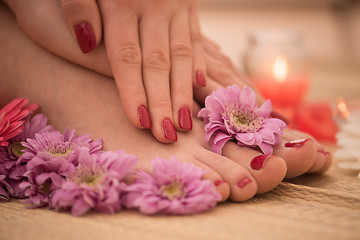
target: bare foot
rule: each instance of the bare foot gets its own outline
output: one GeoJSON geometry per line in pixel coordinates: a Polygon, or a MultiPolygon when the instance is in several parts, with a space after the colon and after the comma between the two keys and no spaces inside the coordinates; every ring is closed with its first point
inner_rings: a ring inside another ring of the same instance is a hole
{"type": "MultiPolygon", "coordinates": [[[[285,135],[281,145],[275,149],[275,154],[280,156],[270,156],[265,159],[258,157],[261,153],[253,149],[238,146],[233,143],[228,143],[224,149],[224,156],[211,152],[203,139],[203,125],[201,121],[194,118],[193,132],[187,133],[178,134],[178,142],[168,145],[161,144],[154,139],[149,131],[137,129],[130,124],[122,109],[114,81],[82,68],[64,61],[50,54],[28,40],[23,33],[19,31],[13,17],[3,6],[0,10],[0,71],[2,80],[0,84],[0,104],[4,104],[14,98],[19,96],[28,98],[37,103],[41,106],[41,111],[47,115],[50,122],[57,128],[63,131],[66,127],[75,128],[80,133],[90,133],[95,138],[103,138],[105,143],[105,149],[111,150],[122,149],[129,153],[135,154],[139,159],[138,169],[151,170],[150,160],[157,156],[166,158],[173,156],[185,162],[190,162],[209,172],[204,176],[214,182],[217,191],[221,194],[223,200],[229,198],[234,201],[244,201],[251,198],[257,193],[269,191],[278,185],[287,174],[291,177],[310,171],[317,161],[317,147],[312,140],[308,140],[301,146],[286,147],[285,142],[300,138],[292,134],[285,135]]],[[[316,170],[320,171],[326,166],[325,162],[316,170]]]]}
{"type": "MultiPolygon", "coordinates": [[[[60,56],[62,56],[75,62],[106,75],[111,76],[110,69],[105,59],[106,57],[102,48],[98,48],[90,55],[81,54],[72,38],[70,33],[66,34],[66,25],[62,18],[62,14],[57,2],[44,1],[40,4],[43,8],[30,4],[16,4],[16,1],[7,1],[17,15],[18,22],[27,33],[30,36],[41,45],[50,49],[60,56]],[[51,17],[47,14],[41,14],[45,11],[39,11],[34,19],[33,12],[40,9],[46,9],[53,13],[51,17]],[[55,25],[60,28],[55,31],[52,27],[55,25]],[[58,41],[46,41],[43,39],[55,39],[58,41]],[[94,58],[98,64],[94,64],[94,58]]],[[[318,173],[324,172],[331,165],[331,156],[324,148],[309,136],[303,134],[295,131],[286,131],[283,137],[280,145],[275,148],[274,154],[283,158],[286,162],[288,170],[285,177],[294,177],[307,172],[318,173]],[[294,144],[289,142],[310,139],[301,143],[294,144]]],[[[197,100],[201,102],[211,91],[219,87],[225,87],[236,83],[240,86],[248,85],[252,87],[252,82],[247,79],[232,63],[229,58],[224,55],[216,44],[212,43],[209,39],[205,38],[203,41],[205,49],[208,79],[206,88],[195,89],[195,93],[197,100]]],[[[232,153],[239,147],[233,144],[228,144],[224,155],[232,159],[236,158],[232,153]]],[[[258,101],[263,102],[262,96],[258,95],[258,101]]],[[[158,127],[157,134],[162,135],[158,127]]]]}

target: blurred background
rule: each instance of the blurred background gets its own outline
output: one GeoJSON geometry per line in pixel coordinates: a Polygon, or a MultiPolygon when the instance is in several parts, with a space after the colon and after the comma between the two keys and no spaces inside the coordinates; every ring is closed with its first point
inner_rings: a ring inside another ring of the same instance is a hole
{"type": "Polygon", "coordinates": [[[253,31],[274,30],[294,30],[299,34],[302,40],[303,50],[306,55],[306,60],[311,66],[309,74],[310,84],[305,97],[307,101],[327,100],[333,104],[339,96],[348,99],[360,99],[360,0],[355,0],[199,0],[199,13],[203,32],[220,45],[224,53],[229,56],[240,69],[244,70],[244,60],[249,48],[249,39],[253,31]]]}

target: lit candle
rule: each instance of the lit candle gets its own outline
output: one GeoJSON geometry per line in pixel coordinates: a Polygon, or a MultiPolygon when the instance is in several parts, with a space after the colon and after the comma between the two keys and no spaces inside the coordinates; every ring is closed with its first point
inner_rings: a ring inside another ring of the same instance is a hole
{"type": "Polygon", "coordinates": [[[270,99],[275,107],[296,107],[301,100],[307,90],[309,81],[308,76],[306,72],[302,73],[292,73],[289,69],[290,67],[287,58],[282,55],[278,55],[273,61],[271,73],[265,74],[262,76],[258,76],[254,79],[257,87],[260,92],[266,99],[270,99]]]}

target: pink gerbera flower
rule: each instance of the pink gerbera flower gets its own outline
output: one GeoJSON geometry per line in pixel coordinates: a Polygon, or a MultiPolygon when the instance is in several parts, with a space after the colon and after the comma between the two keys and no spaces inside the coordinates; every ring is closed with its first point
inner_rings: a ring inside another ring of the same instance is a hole
{"type": "Polygon", "coordinates": [[[36,133],[39,133],[53,130],[53,127],[51,125],[47,125],[47,118],[42,114],[36,114],[30,121],[29,116],[24,124],[24,128],[23,132],[12,138],[8,140],[8,146],[0,146],[0,173],[4,174],[7,176],[6,180],[9,184],[13,190],[11,196],[16,197],[23,198],[24,194],[19,187],[20,182],[24,179],[23,176],[26,170],[26,162],[22,161],[17,161],[19,157],[24,153],[22,151],[25,147],[20,143],[28,138],[34,138],[36,133]]]}
{"type": "Polygon", "coordinates": [[[20,187],[25,189],[25,196],[29,198],[27,202],[34,204],[36,206],[44,206],[48,204],[48,197],[54,189],[61,186],[63,178],[67,176],[78,164],[78,149],[84,147],[89,149],[90,154],[100,154],[102,147],[102,140],[92,141],[91,136],[89,135],[76,136],[74,129],[73,131],[66,129],[63,135],[58,131],[46,132],[35,134],[35,139],[27,139],[27,141],[22,143],[25,148],[22,155],[17,162],[26,162],[26,171],[24,175],[27,179],[27,180],[21,183],[20,187]]]}
{"type": "Polygon", "coordinates": [[[7,146],[8,144],[7,140],[17,135],[22,132],[24,128],[23,123],[24,123],[23,119],[39,107],[35,104],[24,106],[30,101],[22,98],[17,98],[8,104],[0,110],[0,146],[7,146]]]}
{"type": "Polygon", "coordinates": [[[164,213],[169,214],[192,214],[201,212],[213,208],[221,198],[220,194],[216,191],[212,182],[208,180],[201,180],[205,172],[190,163],[182,163],[175,158],[172,158],[168,161],[158,157],[152,161],[153,167],[153,175],[142,171],[137,172],[138,178],[136,178],[135,183],[126,188],[127,193],[124,198],[124,205],[129,208],[137,208],[142,212],[146,214],[164,213]]]}
{"type": "Polygon", "coordinates": [[[51,198],[51,206],[57,210],[62,209],[71,209],[72,215],[79,216],[91,209],[106,213],[114,213],[121,210],[121,203],[120,199],[122,192],[126,185],[122,180],[126,175],[137,163],[137,159],[135,156],[126,154],[122,151],[112,152],[105,152],[95,155],[90,155],[88,148],[81,148],[78,158],[79,165],[74,169],[70,173],[59,189],[55,190],[51,198]]]}
{"type": "Polygon", "coordinates": [[[204,120],[205,124],[205,139],[208,143],[212,136],[213,151],[220,154],[225,143],[230,140],[235,140],[239,146],[259,147],[264,154],[272,154],[273,150],[272,146],[279,143],[279,137],[282,133],[282,130],[286,128],[286,124],[281,120],[276,118],[269,118],[272,108],[270,100],[267,100],[259,109],[256,100],[255,92],[246,86],[242,91],[237,85],[233,85],[225,89],[222,88],[215,91],[205,99],[205,108],[200,110],[198,116],[204,120]]]}

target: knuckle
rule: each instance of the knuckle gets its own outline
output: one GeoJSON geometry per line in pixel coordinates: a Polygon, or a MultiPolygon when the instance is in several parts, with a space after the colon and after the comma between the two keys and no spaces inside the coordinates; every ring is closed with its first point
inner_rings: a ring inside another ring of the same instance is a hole
{"type": "Polygon", "coordinates": [[[171,66],[170,59],[168,54],[167,52],[161,49],[156,49],[158,50],[154,50],[146,54],[144,54],[143,59],[143,67],[146,69],[163,72],[164,71],[169,71],[170,69],[170,64],[171,66]]]}
{"type": "Polygon", "coordinates": [[[191,103],[192,101],[192,97],[193,95],[192,88],[187,86],[178,86],[176,90],[178,93],[178,98],[182,101],[187,102],[189,99],[191,103]]]}
{"type": "Polygon", "coordinates": [[[221,62],[218,62],[216,69],[215,67],[216,74],[218,77],[219,78],[227,78],[232,75],[231,69],[225,64],[221,62]]]}
{"type": "Polygon", "coordinates": [[[120,86],[119,91],[120,92],[122,93],[122,90],[125,90],[124,93],[126,96],[131,96],[131,98],[136,99],[137,99],[143,96],[144,93],[143,88],[140,87],[135,85],[131,85],[133,86],[127,86],[127,88],[121,88],[120,86]]]}
{"type": "Polygon", "coordinates": [[[141,65],[141,61],[142,57],[141,55],[141,51],[138,45],[134,44],[125,44],[118,50],[117,54],[115,54],[116,61],[122,63],[124,63],[132,65],[141,65]]]}
{"type": "Polygon", "coordinates": [[[202,42],[203,37],[199,28],[197,27],[196,27],[192,30],[191,34],[191,38],[193,42],[202,42]]]}
{"type": "Polygon", "coordinates": [[[171,106],[172,108],[171,102],[168,100],[167,100],[160,98],[155,98],[153,99],[152,99],[151,103],[152,107],[158,109],[160,112],[165,113],[169,111],[171,111],[171,106]]]}
{"type": "Polygon", "coordinates": [[[186,57],[191,58],[192,56],[192,48],[190,44],[185,42],[176,42],[172,44],[171,47],[170,52],[171,50],[171,55],[178,56],[186,57]]]}
{"type": "Polygon", "coordinates": [[[80,13],[86,9],[86,3],[82,0],[62,0],[61,3],[62,10],[67,13],[70,14],[76,15],[80,13]]]}

